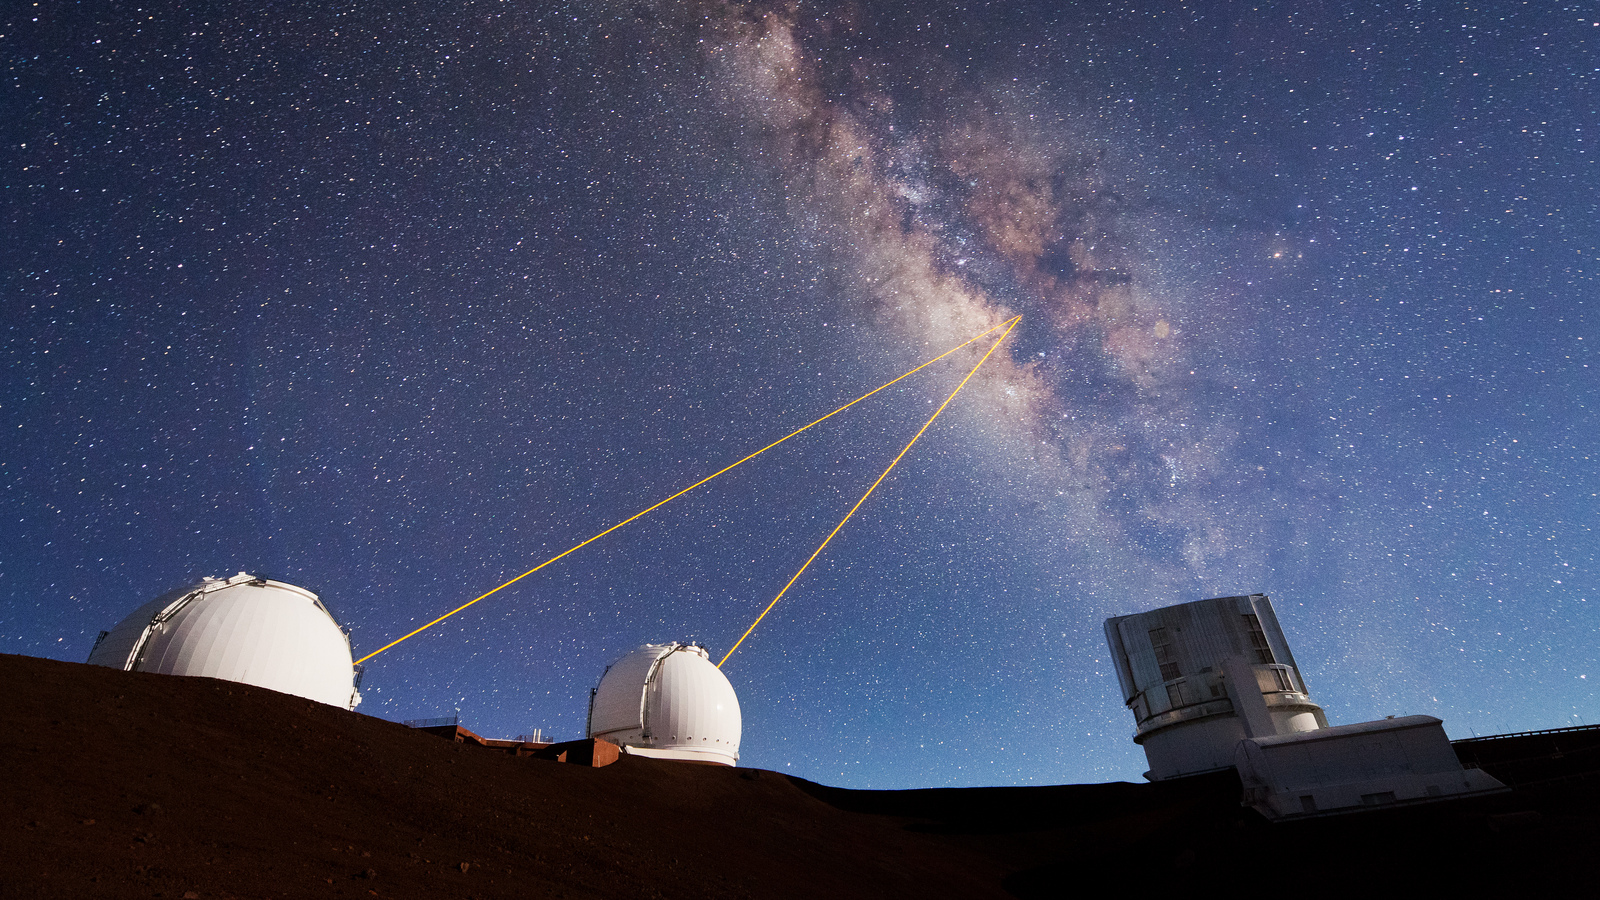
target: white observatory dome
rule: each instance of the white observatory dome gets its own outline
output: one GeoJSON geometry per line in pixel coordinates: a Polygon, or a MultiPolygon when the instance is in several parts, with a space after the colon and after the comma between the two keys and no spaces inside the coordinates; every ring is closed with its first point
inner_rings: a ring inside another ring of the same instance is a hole
{"type": "Polygon", "coordinates": [[[250,684],[352,710],[359,702],[348,639],[314,593],[300,587],[242,573],[229,579],[206,578],[201,584],[169,592],[138,609],[98,640],[87,662],[130,671],[209,677],[250,684]]]}
{"type": "Polygon", "coordinates": [[[601,738],[623,746],[626,753],[650,757],[705,762],[731,766],[737,763],[742,724],[737,697],[726,676],[710,661],[705,648],[690,644],[644,645],[609,666],[591,697],[588,732],[590,738],[601,738]]]}

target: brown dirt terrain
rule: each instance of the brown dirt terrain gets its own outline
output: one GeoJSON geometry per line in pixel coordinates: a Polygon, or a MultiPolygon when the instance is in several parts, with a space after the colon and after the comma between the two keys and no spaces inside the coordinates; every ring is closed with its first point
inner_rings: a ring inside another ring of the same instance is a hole
{"type": "Polygon", "coordinates": [[[0,678],[10,714],[0,737],[6,788],[0,795],[0,895],[8,897],[684,897],[1055,897],[1134,879],[1143,886],[1221,887],[1271,884],[1350,889],[1362,884],[1557,887],[1588,877],[1600,824],[1595,813],[1596,781],[1586,778],[1465,802],[1273,826],[1239,805],[1236,779],[1211,777],[1165,783],[877,792],[827,788],[767,771],[677,764],[629,757],[602,769],[503,755],[286,695],[229,682],[142,674],[0,654],[0,678]]]}

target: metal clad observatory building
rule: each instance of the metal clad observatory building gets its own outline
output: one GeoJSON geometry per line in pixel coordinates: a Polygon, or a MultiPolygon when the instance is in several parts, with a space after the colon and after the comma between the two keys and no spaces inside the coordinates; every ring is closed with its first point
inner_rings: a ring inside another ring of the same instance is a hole
{"type": "Polygon", "coordinates": [[[99,638],[87,662],[130,671],[209,677],[250,684],[351,710],[360,702],[348,639],[313,591],[241,572],[230,579],[206,579],[197,585],[169,592],[139,608],[99,638]]]}
{"type": "Polygon", "coordinates": [[[642,646],[609,666],[591,696],[587,735],[620,745],[626,754],[734,766],[737,762],[743,722],[736,694],[725,675],[710,660],[705,649],[695,644],[672,643],[642,646]]]}
{"type": "Polygon", "coordinates": [[[1158,780],[1232,767],[1236,744],[1244,738],[1305,732],[1328,726],[1323,710],[1312,701],[1267,596],[1258,594],[1198,601],[1106,620],[1105,630],[1125,702],[1138,723],[1134,741],[1144,747],[1150,767],[1147,778],[1158,780]]]}
{"type": "Polygon", "coordinates": [[[1336,814],[1388,804],[1430,802],[1448,797],[1505,790],[1501,783],[1478,769],[1463,769],[1438,718],[1415,715],[1330,728],[1322,709],[1311,700],[1267,596],[1255,594],[1204,600],[1106,620],[1105,631],[1125,700],[1138,725],[1134,740],[1145,748],[1151,780],[1164,780],[1228,768],[1237,769],[1246,803],[1270,819],[1336,814]]]}

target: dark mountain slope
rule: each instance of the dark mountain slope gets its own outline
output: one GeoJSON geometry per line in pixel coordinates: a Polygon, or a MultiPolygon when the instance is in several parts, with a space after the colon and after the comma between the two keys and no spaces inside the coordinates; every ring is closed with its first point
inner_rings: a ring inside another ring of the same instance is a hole
{"type": "Polygon", "coordinates": [[[837,790],[765,771],[689,765],[627,757],[601,770],[497,753],[274,692],[226,682],[141,674],[0,654],[0,681],[9,715],[0,742],[6,789],[0,792],[0,894],[10,897],[591,897],[1045,897],[1075,895],[1104,882],[1211,889],[1291,884],[1315,894],[1363,885],[1562,886],[1587,876],[1600,825],[1594,812],[1597,780],[1582,775],[1478,800],[1273,826],[1237,804],[1238,782],[1227,775],[1165,783],[879,792],[837,790]]]}

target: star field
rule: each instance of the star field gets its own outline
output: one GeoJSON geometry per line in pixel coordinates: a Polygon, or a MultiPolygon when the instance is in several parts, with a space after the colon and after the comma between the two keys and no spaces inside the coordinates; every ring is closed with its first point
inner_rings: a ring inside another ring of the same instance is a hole
{"type": "MultiPolygon", "coordinates": [[[[258,571],[319,591],[362,655],[997,323],[1021,313],[1020,327],[725,667],[744,708],[743,762],[850,788],[1136,780],[1143,767],[1099,627],[1104,617],[1218,595],[1269,593],[1315,697],[1336,724],[1411,713],[1440,716],[1453,737],[1590,723],[1600,718],[1599,442],[1600,18],[1587,4],[857,4],[842,8],[709,2],[375,5],[22,4],[0,17],[0,181],[5,197],[0,263],[0,651],[83,661],[98,632],[157,594],[203,576],[258,571]]],[[[971,366],[964,351],[368,662],[360,712],[399,720],[451,713],[481,734],[581,736],[589,693],[606,665],[640,643],[698,639],[719,659],[971,366]]]]}

